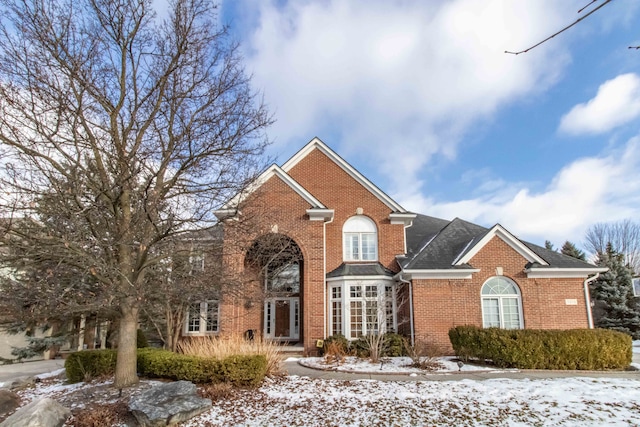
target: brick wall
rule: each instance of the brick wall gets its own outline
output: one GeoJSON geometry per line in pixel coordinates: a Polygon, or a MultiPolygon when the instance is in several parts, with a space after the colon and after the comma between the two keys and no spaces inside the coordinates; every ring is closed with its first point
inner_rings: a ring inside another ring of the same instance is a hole
{"type": "MultiPolygon", "coordinates": [[[[277,232],[290,236],[303,251],[303,281],[301,297],[301,340],[309,353],[315,352],[315,340],[325,338],[325,325],[324,276],[323,221],[309,221],[305,210],[312,207],[285,183],[277,177],[272,177],[250,196],[241,208],[244,220],[239,221],[229,220],[225,229],[225,263],[227,270],[238,276],[239,286],[249,289],[253,286],[258,296],[261,285],[253,273],[244,270],[244,257],[252,241],[277,227],[277,232]]],[[[376,223],[378,230],[378,241],[379,261],[388,268],[398,271],[395,255],[404,253],[404,225],[391,224],[389,220],[390,209],[319,150],[314,150],[291,169],[289,175],[330,209],[334,209],[334,221],[326,226],[327,258],[326,271],[330,272],[343,262],[342,228],[346,220],[356,214],[357,208],[362,208],[364,214],[376,223]]],[[[227,294],[221,305],[221,333],[242,332],[248,329],[263,330],[263,303],[244,296],[240,297],[227,294]]]]}
{"type": "Polygon", "coordinates": [[[522,297],[524,327],[531,329],[556,329],[587,328],[588,324],[582,278],[560,279],[528,279],[523,270],[527,261],[499,237],[495,237],[471,259],[470,264],[475,268],[479,268],[480,272],[473,274],[471,279],[463,280],[414,280],[413,285],[414,317],[416,337],[431,339],[451,352],[448,334],[450,328],[460,325],[471,325],[482,326],[481,288],[487,279],[496,275],[496,267],[503,267],[503,275],[513,280],[519,286],[522,297]],[[566,299],[577,301],[577,305],[566,305],[566,299]]]}

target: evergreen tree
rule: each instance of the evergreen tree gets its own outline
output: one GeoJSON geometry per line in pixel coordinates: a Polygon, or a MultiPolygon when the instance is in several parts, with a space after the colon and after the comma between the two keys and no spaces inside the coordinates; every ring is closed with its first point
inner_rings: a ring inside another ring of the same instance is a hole
{"type": "Polygon", "coordinates": [[[561,253],[577,259],[583,260],[584,262],[585,258],[585,253],[581,250],[576,247],[572,242],[568,241],[566,241],[563,245],[561,249],[561,253]]]}
{"type": "Polygon", "coordinates": [[[545,240],[545,248],[549,250],[555,251],[554,245],[548,240],[545,240]]]}
{"type": "Polygon", "coordinates": [[[609,268],[608,272],[602,273],[598,280],[593,283],[591,288],[592,296],[595,300],[594,311],[594,321],[596,327],[617,330],[629,334],[635,339],[640,339],[640,312],[633,293],[631,270],[624,264],[624,255],[614,250],[611,244],[608,244],[604,253],[598,253],[596,264],[600,266],[609,268]]]}

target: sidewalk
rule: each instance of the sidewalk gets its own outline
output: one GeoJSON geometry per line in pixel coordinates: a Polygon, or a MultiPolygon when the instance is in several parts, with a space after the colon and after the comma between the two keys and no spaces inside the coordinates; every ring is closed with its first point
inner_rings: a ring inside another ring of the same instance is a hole
{"type": "Polygon", "coordinates": [[[55,359],[51,360],[28,361],[20,363],[15,363],[8,365],[0,365],[0,388],[2,383],[9,382],[17,378],[27,376],[32,376],[51,372],[59,369],[64,368],[64,359],[55,359]]]}

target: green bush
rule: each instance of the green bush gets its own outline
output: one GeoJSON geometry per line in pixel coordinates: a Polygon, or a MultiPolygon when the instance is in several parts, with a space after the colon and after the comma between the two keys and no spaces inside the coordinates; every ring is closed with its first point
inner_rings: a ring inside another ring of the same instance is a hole
{"type": "Polygon", "coordinates": [[[114,374],[116,365],[116,350],[106,349],[101,350],[89,350],[76,352],[69,355],[65,361],[65,365],[66,375],[69,382],[74,383],[83,381],[87,381],[100,376],[110,375],[114,374]]]}
{"type": "Polygon", "coordinates": [[[370,346],[365,336],[362,336],[357,339],[350,342],[349,348],[351,353],[360,358],[366,358],[370,356],[370,346]]]}
{"type": "Polygon", "coordinates": [[[219,382],[230,383],[239,386],[248,386],[252,387],[257,386],[261,383],[267,372],[267,358],[263,355],[238,355],[234,356],[230,356],[220,361],[218,375],[219,382]]]}
{"type": "Polygon", "coordinates": [[[267,361],[265,355],[245,355],[231,356],[221,360],[179,354],[164,350],[147,348],[138,351],[138,370],[141,375],[149,377],[167,378],[177,380],[186,380],[198,383],[228,383],[238,386],[255,386],[261,383],[267,371],[267,361]]]}
{"type": "Polygon", "coordinates": [[[474,326],[460,326],[449,330],[450,341],[457,356],[464,360],[472,359],[489,360],[499,367],[526,369],[591,370],[623,369],[629,366],[632,356],[631,337],[619,332],[601,329],[549,330],[506,330],[495,328],[482,329],[474,326]]]}
{"type": "Polygon", "coordinates": [[[141,329],[137,329],[137,348],[145,348],[149,347],[149,344],[145,334],[141,329]]]}
{"type": "Polygon", "coordinates": [[[381,357],[399,357],[405,355],[404,346],[404,337],[398,334],[394,333],[386,333],[384,336],[384,341],[382,353],[381,357]]]}
{"type": "MultiPolygon", "coordinates": [[[[266,376],[267,362],[265,355],[246,355],[231,356],[221,360],[184,355],[165,350],[149,348],[138,349],[137,356],[137,369],[139,375],[148,377],[190,381],[196,383],[227,383],[237,386],[258,386],[266,376]]],[[[92,350],[82,351],[70,354],[65,363],[66,374],[69,381],[73,383],[87,380],[104,375],[111,375],[115,374],[116,358],[116,350],[92,350]]]]}

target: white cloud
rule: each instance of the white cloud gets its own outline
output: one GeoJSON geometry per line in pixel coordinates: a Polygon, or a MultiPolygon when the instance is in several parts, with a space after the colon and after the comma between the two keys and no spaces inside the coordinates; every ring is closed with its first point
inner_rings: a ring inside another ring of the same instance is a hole
{"type": "Polygon", "coordinates": [[[640,217],[640,168],[640,136],[636,136],[627,143],[624,149],[598,157],[589,157],[578,159],[560,170],[544,191],[534,192],[523,185],[505,185],[477,198],[448,203],[440,203],[420,195],[407,195],[396,198],[407,208],[419,212],[427,212],[431,215],[446,218],[457,216],[489,226],[499,222],[520,237],[540,244],[548,239],[560,246],[567,239],[579,244],[583,241],[586,228],[595,223],[640,217]]]}
{"type": "Polygon", "coordinates": [[[602,84],[599,88],[596,96],[587,102],[576,105],[566,114],[562,117],[559,130],[562,132],[574,135],[589,134],[599,134],[607,132],[640,117],[640,76],[633,73],[620,75],[602,84]]]}
{"type": "Polygon", "coordinates": [[[546,44],[525,55],[506,55],[503,51],[525,48],[556,30],[577,10],[575,1],[560,2],[549,0],[531,2],[459,0],[451,1],[388,1],[350,2],[339,0],[282,2],[246,0],[250,21],[257,23],[245,44],[249,72],[253,73],[255,85],[264,89],[265,97],[278,121],[270,132],[276,143],[297,146],[314,136],[337,135],[334,139],[324,138],[347,157],[362,156],[367,163],[379,165],[379,171],[391,180],[391,190],[419,183],[420,172],[434,154],[453,159],[460,139],[474,123],[491,118],[495,111],[513,101],[545,89],[557,79],[568,60],[562,39],[546,44]],[[389,162],[390,149],[395,161],[389,162]]]}

